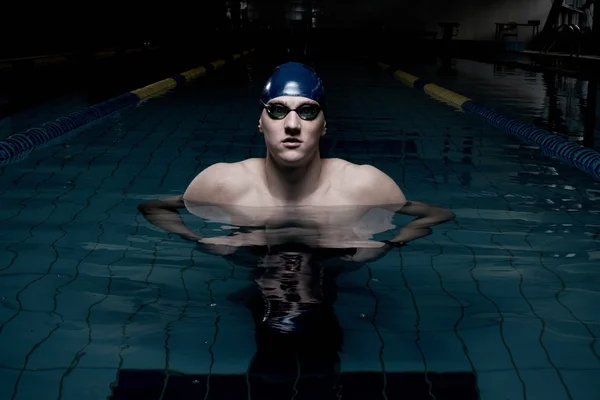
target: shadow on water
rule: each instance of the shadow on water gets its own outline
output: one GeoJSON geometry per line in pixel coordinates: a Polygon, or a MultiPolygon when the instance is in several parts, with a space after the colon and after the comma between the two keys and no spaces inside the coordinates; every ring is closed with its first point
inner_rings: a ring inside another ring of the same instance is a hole
{"type": "Polygon", "coordinates": [[[464,373],[428,373],[426,382],[422,373],[371,373],[367,372],[342,374],[335,379],[315,377],[311,379],[300,376],[293,381],[280,384],[268,384],[252,376],[238,375],[170,375],[165,387],[165,375],[162,371],[120,370],[118,379],[119,383],[111,400],[155,400],[220,399],[224,400],[263,399],[351,399],[367,400],[408,398],[416,400],[443,399],[469,400],[478,398],[475,389],[475,375],[464,373]],[[436,389],[429,394],[429,385],[436,389]],[[326,388],[324,392],[319,392],[319,388],[326,388]],[[330,385],[335,381],[335,387],[330,385]]]}
{"type": "Polygon", "coordinates": [[[373,210],[351,208],[334,212],[326,208],[319,210],[300,208],[294,211],[206,206],[188,206],[188,211],[207,220],[206,232],[210,231],[209,225],[228,226],[229,233],[223,236],[204,237],[198,245],[198,250],[222,257],[232,264],[246,269],[249,273],[248,285],[226,296],[229,302],[246,308],[252,316],[254,328],[255,353],[246,372],[239,374],[185,374],[172,371],[140,370],[121,370],[113,387],[112,400],[139,399],[320,399],[388,399],[406,397],[415,399],[470,399],[478,399],[474,374],[470,372],[439,373],[426,371],[392,372],[377,371],[343,372],[339,354],[344,350],[344,333],[334,309],[339,290],[337,282],[340,275],[357,271],[370,262],[378,261],[396,248],[384,244],[381,235],[387,232],[394,214],[383,207],[373,210]],[[364,216],[359,223],[354,223],[358,214],[364,216]]]}
{"type": "Polygon", "coordinates": [[[246,374],[219,375],[166,373],[162,371],[121,370],[111,400],[136,399],[261,399],[378,399],[408,397],[412,399],[430,399],[432,395],[439,399],[477,399],[475,376],[471,372],[435,373],[420,371],[402,373],[366,372],[342,372],[339,355],[343,348],[343,331],[333,309],[338,290],[336,279],[341,273],[360,268],[362,264],[340,263],[339,259],[356,254],[356,248],[334,249],[317,249],[298,242],[274,246],[268,249],[260,245],[246,249],[245,255],[258,260],[258,267],[253,270],[255,284],[229,295],[229,300],[245,306],[252,315],[254,320],[256,350],[246,374]]]}

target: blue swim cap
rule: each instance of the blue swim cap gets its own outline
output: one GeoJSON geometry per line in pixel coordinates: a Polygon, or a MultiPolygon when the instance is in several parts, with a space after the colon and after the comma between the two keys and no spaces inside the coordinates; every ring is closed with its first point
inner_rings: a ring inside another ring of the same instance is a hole
{"type": "Polygon", "coordinates": [[[265,104],[274,98],[281,96],[298,96],[305,97],[318,102],[322,109],[326,109],[326,101],[324,89],[322,82],[318,75],[309,66],[296,62],[288,62],[277,67],[263,88],[260,99],[265,104]]]}

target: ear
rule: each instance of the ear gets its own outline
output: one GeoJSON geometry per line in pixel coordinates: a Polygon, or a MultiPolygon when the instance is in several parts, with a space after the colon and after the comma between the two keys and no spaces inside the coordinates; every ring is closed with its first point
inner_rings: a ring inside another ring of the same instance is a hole
{"type": "Polygon", "coordinates": [[[327,124],[325,120],[324,122],[324,126],[322,134],[323,137],[326,133],[327,129],[327,124]]]}
{"type": "Polygon", "coordinates": [[[259,132],[263,133],[261,132],[263,132],[261,122],[261,118],[259,118],[258,123],[258,128],[259,132]]]}

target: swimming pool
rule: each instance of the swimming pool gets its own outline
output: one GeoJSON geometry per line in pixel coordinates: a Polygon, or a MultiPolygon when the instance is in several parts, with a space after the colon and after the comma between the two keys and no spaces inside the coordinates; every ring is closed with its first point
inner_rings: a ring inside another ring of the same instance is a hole
{"type": "MultiPolygon", "coordinates": [[[[600,320],[594,306],[600,298],[597,267],[600,259],[600,184],[579,171],[544,157],[535,150],[362,64],[319,64],[331,107],[324,150],[327,156],[376,165],[397,181],[409,198],[444,205],[457,213],[456,221],[435,228],[433,234],[362,268],[339,277],[335,313],[343,334],[343,348],[338,355],[342,373],[335,398],[474,398],[475,388],[482,399],[590,399],[600,392],[595,380],[600,377],[600,320]]],[[[272,67],[253,60],[240,64],[235,73],[212,77],[108,117],[62,143],[35,152],[23,161],[2,167],[0,179],[2,253],[0,257],[0,398],[72,399],[129,398],[174,398],[177,390],[202,398],[263,398],[251,389],[247,372],[256,351],[253,319],[248,310],[228,298],[248,285],[246,273],[224,259],[196,252],[192,246],[149,225],[135,209],[140,202],[182,192],[196,172],[213,163],[264,155],[263,144],[256,128],[258,91],[272,67]]],[[[197,229],[214,229],[185,214],[186,223],[197,229]]],[[[304,398],[303,388],[294,385],[288,398],[304,398]]]]}

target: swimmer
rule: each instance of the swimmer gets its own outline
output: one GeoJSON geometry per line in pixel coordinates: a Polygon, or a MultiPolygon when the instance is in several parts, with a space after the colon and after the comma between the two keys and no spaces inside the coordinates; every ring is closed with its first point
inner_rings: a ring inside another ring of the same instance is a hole
{"type": "Polygon", "coordinates": [[[327,103],[323,84],[319,76],[309,67],[300,63],[290,62],[278,66],[267,81],[260,95],[261,111],[258,122],[258,129],[263,135],[267,151],[266,158],[252,158],[237,162],[220,162],[207,167],[194,178],[183,194],[141,204],[138,208],[148,221],[162,229],[198,243],[213,253],[228,254],[236,248],[247,246],[261,246],[286,237],[282,232],[293,235],[293,229],[316,232],[317,247],[349,247],[365,249],[364,254],[356,253],[356,258],[371,259],[385,249],[404,246],[407,242],[430,234],[432,226],[454,219],[454,214],[446,208],[407,200],[402,190],[388,175],[371,165],[359,165],[337,158],[322,158],[319,149],[319,141],[327,132],[327,103]],[[342,229],[349,224],[355,224],[374,206],[393,214],[400,213],[418,217],[399,229],[393,240],[371,241],[371,234],[356,235],[357,229],[342,229]],[[204,238],[185,226],[178,212],[179,208],[186,208],[196,215],[213,220],[223,217],[225,222],[238,226],[278,226],[279,230],[249,232],[214,238],[204,238]],[[310,220],[310,228],[283,226],[293,213],[293,221],[310,220]],[[348,210],[333,213],[329,212],[314,213],[318,210],[348,210]]]}

